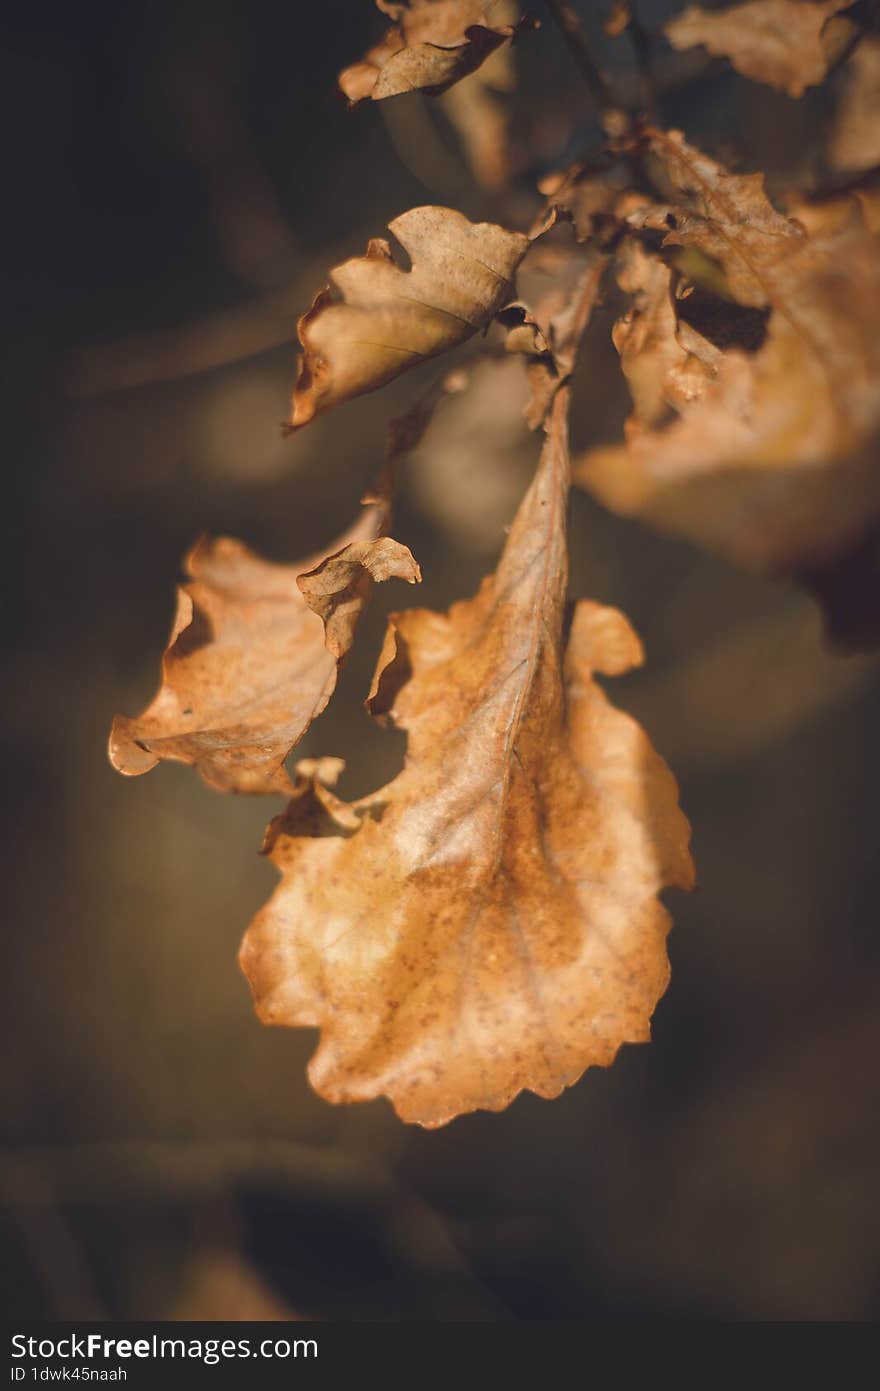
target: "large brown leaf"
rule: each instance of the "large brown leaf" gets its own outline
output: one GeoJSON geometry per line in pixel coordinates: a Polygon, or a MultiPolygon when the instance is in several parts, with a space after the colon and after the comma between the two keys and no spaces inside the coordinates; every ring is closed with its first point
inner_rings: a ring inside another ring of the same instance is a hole
{"type": "Polygon", "coordinates": [[[713,55],[728,58],[734,68],[745,76],[778,88],[794,98],[801,97],[807,87],[821,83],[826,77],[829,67],[839,56],[852,37],[854,27],[845,19],[834,20],[841,11],[849,8],[856,0],[748,0],[742,4],[718,11],[706,11],[694,5],[666,24],[664,33],[675,48],[681,50],[701,45],[713,55]]]}
{"type": "Polygon", "coordinates": [[[652,293],[643,292],[614,334],[637,403],[622,445],[591,450],[576,463],[575,476],[609,506],[718,547],[748,566],[784,574],[823,565],[864,536],[880,511],[880,471],[876,459],[880,428],[880,253],[856,200],[846,198],[824,208],[800,208],[797,220],[783,217],[767,203],[759,176],[732,177],[677,136],[654,133],[650,144],[668,180],[689,198],[689,206],[643,210],[631,219],[640,227],[667,229],[663,248],[673,257],[699,255],[719,268],[722,288],[730,301],[708,295],[715,311],[694,326],[686,323],[688,301],[673,300],[666,266],[654,268],[652,293]],[[769,312],[765,341],[737,346],[737,327],[754,320],[754,311],[769,312]],[[644,407],[650,390],[655,408],[644,407]]]}
{"type": "Polygon", "coordinates": [[[350,398],[378,388],[406,370],[461,343],[486,326],[495,313],[512,297],[514,272],[529,246],[528,238],[492,224],[473,224],[455,210],[429,206],[410,210],[391,222],[388,227],[410,258],[412,268],[404,270],[394,262],[387,240],[370,240],[365,256],[347,261],[330,272],[329,279],[297,326],[303,351],[293,395],[290,429],[306,425],[316,414],[350,398]]]}
{"type": "Polygon", "coordinates": [[[507,43],[522,27],[531,25],[534,21],[518,19],[518,6],[510,0],[412,0],[401,3],[377,0],[378,7],[395,21],[378,44],[369,50],[362,59],[339,73],[338,84],[352,106],[365,99],[379,100],[413,91],[440,94],[479,68],[500,46],[507,43]]]}
{"type": "Polygon", "coordinates": [[[194,765],[208,784],[220,791],[289,794],[293,789],[283,761],[326,705],[335,688],[339,666],[348,651],[372,581],[398,577],[414,583],[422,577],[407,547],[381,534],[388,522],[389,499],[381,496],[370,502],[354,527],[325,554],[290,566],[264,560],[231,538],[202,539],[185,559],[189,582],[179,589],[176,617],[162,663],[162,686],[140,717],[115,716],[108,750],[115,769],[126,775],[142,775],[164,759],[194,765]]]}
{"type": "Polygon", "coordinates": [[[474,1108],[501,1109],[524,1088],[552,1098],[592,1064],[609,1065],[622,1043],[647,1039],[650,1015],[669,978],[664,942],[670,921],[656,894],[666,884],[691,884],[687,823],[678,808],[674,779],[639,727],[608,703],[593,673],[619,674],[641,660],[640,644],[620,612],[582,601],[566,623],[567,387],[556,394],[538,472],[513,524],[499,567],[474,597],[443,614],[419,609],[393,616],[370,702],[374,714],[408,731],[407,759],[403,772],[384,789],[349,806],[305,775],[286,813],[271,824],[265,846],[283,879],[244,937],[240,959],[265,1023],[319,1026],[323,1034],[309,1073],[316,1090],[334,1102],[388,1095],[402,1118],[433,1127],[474,1108]]]}

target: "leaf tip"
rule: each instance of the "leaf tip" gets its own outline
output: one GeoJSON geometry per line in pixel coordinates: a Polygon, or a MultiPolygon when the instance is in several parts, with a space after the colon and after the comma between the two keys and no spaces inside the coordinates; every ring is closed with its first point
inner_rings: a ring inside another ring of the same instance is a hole
{"type": "Polygon", "coordinates": [[[107,751],[109,761],[114,770],[126,777],[141,776],[156,766],[159,760],[146,745],[137,740],[132,733],[133,721],[125,715],[115,714],[113,719],[108,740],[107,751]]]}

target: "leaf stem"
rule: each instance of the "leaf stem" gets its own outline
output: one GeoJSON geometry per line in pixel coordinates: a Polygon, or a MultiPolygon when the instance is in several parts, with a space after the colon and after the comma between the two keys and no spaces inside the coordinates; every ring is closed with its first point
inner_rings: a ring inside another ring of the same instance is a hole
{"type": "Polygon", "coordinates": [[[615,106],[609,84],[593,57],[586,41],[579,18],[570,0],[545,0],[545,4],[562,33],[569,50],[601,113],[615,106]]]}

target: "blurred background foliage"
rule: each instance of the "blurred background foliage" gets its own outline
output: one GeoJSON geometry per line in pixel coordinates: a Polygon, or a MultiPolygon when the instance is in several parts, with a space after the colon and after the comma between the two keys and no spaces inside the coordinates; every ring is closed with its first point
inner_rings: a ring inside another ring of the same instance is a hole
{"type": "MultiPolygon", "coordinates": [[[[179,767],[129,783],[110,771],[103,747],[113,711],[137,712],[152,694],[181,555],[200,531],[230,532],[273,558],[294,560],[340,530],[381,458],[387,417],[418,394],[416,374],[327,416],[288,442],[279,436],[294,368],[294,322],[330,266],[412,204],[450,201],[474,217],[499,210],[472,181],[450,134],[418,96],[347,112],[333,80],[383,28],[368,0],[324,0],[320,5],[194,0],[66,5],[10,10],[2,90],[5,196],[7,586],[10,660],[3,688],[6,781],[4,1150],[0,1179],[8,1310],[17,1316],[530,1319],[634,1316],[859,1319],[876,1315],[880,1272],[878,1056],[880,989],[876,662],[827,655],[810,601],[573,498],[573,590],[623,607],[647,643],[646,669],[612,684],[613,697],[640,718],[677,773],[693,828],[700,887],[673,900],[672,985],[656,1014],[654,1046],[629,1049],[551,1104],[524,1095],[503,1116],[471,1115],[434,1134],[403,1128],[384,1102],[337,1110],[313,1096],[304,1075],[314,1036],[260,1027],[234,960],[240,934],[275,882],[256,852],[274,801],[220,798],[179,767]]],[[[417,602],[439,607],[471,592],[492,564],[537,450],[521,423],[518,367],[506,365],[449,406],[405,477],[396,533],[418,556],[426,578],[417,602]]],[[[838,90],[836,79],[797,103],[712,65],[663,96],[662,117],[720,156],[810,181],[838,90]]],[[[599,132],[565,51],[545,14],[542,31],[520,43],[515,186],[503,209],[529,209],[534,180],[590,147],[599,132]]],[[[336,698],[299,750],[347,758],[345,793],[365,792],[399,767],[403,740],[371,727],[361,707],[388,609],[414,599],[389,585],[377,592],[336,698]]],[[[611,293],[588,337],[576,377],[575,444],[618,437],[629,403],[609,337],[616,307],[611,293]]],[[[611,71],[632,67],[625,43],[601,35],[601,6],[580,5],[591,37],[611,71]]],[[[652,26],[677,7],[642,6],[652,26]]]]}

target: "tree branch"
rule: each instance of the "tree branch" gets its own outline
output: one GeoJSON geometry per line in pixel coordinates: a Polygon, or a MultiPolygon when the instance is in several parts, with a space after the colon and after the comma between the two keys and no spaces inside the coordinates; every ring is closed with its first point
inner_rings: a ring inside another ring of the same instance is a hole
{"type": "Polygon", "coordinates": [[[578,15],[569,0],[545,0],[546,5],[560,29],[573,58],[591,93],[601,114],[615,105],[609,84],[594,59],[587,44],[578,15]]]}

